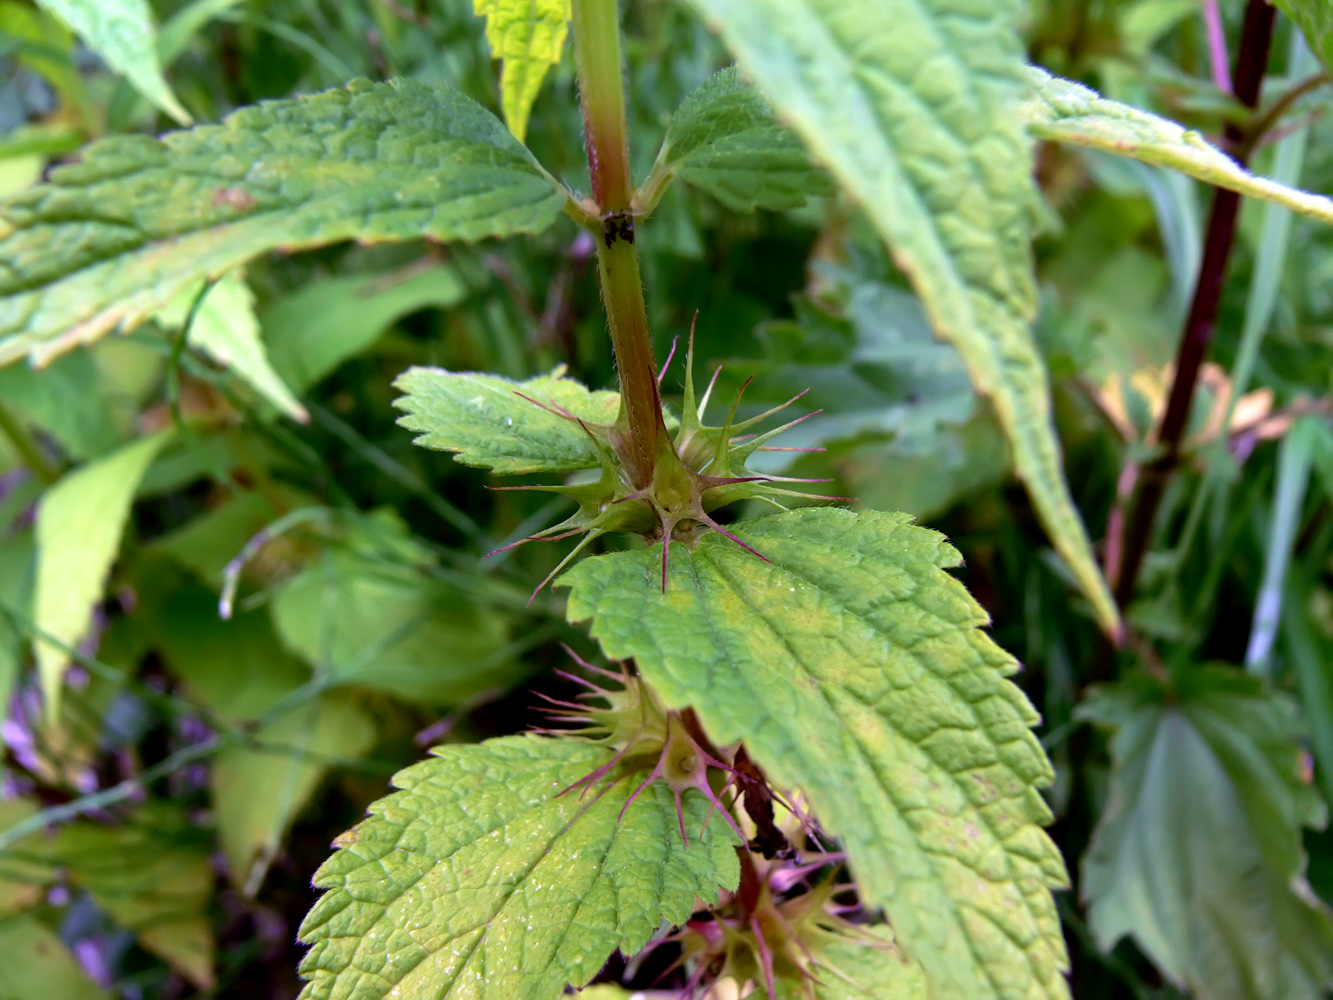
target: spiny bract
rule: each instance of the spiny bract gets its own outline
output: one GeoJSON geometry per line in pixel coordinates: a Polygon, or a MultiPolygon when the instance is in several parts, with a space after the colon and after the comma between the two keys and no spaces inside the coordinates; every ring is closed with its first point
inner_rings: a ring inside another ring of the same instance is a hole
{"type": "MultiPolygon", "coordinates": [[[[700,397],[695,392],[692,330],[686,365],[682,416],[678,422],[663,419],[664,433],[649,485],[637,487],[628,472],[626,446],[619,422],[605,419],[612,394],[592,394],[558,370],[551,376],[520,383],[436,369],[411,369],[396,384],[407,392],[396,404],[407,413],[399,423],[421,433],[418,444],[455,452],[459,461],[503,472],[599,470],[599,476],[591,482],[495,487],[504,490],[531,490],[556,493],[575,501],[579,508],[566,520],[495,551],[537,540],[555,541],[584,536],[539,585],[533,596],[560,573],[592,540],[609,532],[636,533],[653,542],[680,541],[691,545],[703,534],[715,530],[762,559],[764,555],[744,543],[712,516],[719,508],[743,500],[760,499],[781,507],[780,498],[835,501],[847,498],[810,495],[790,488],[791,483],[812,481],[754,474],[745,464],[757,450],[772,450],[771,439],[817,413],[813,412],[762,433],[754,429],[800,399],[804,394],[740,422],[735,418],[747,381],[740,389],[722,426],[708,426],[703,420],[721,365],[700,397]],[[525,432],[532,434],[533,452],[560,453],[559,465],[516,459],[512,449],[525,432]],[[514,397],[508,401],[496,398],[503,386],[514,397]]],[[[662,581],[665,588],[668,544],[662,545],[662,581]]],[[[676,353],[674,344],[658,382],[676,353]]]]}

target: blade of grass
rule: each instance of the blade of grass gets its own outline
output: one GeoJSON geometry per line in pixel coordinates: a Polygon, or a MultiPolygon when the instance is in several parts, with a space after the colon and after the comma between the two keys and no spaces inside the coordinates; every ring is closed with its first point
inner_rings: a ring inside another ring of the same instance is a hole
{"type": "Polygon", "coordinates": [[[1312,463],[1318,418],[1306,416],[1297,421],[1283,438],[1279,450],[1276,482],[1265,556],[1264,574],[1257,597],[1245,664],[1249,672],[1263,676],[1271,675],[1271,654],[1282,615],[1284,584],[1302,511],[1312,463]]]}

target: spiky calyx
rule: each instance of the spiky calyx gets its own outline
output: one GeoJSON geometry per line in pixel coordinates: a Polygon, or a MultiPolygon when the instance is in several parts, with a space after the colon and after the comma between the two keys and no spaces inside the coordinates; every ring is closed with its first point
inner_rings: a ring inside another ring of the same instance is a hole
{"type": "MultiPolygon", "coordinates": [[[[705,413],[722,366],[717,369],[702,396],[696,396],[694,381],[694,339],[692,326],[687,351],[683,414],[673,433],[665,420],[650,474],[646,477],[622,428],[615,424],[593,424],[553,404],[517,394],[546,411],[578,424],[592,442],[600,458],[600,476],[596,481],[578,484],[501,487],[495,489],[534,490],[560,494],[578,503],[578,510],[563,522],[512,544],[541,540],[555,541],[582,535],[580,541],[534,591],[534,597],[592,540],[610,531],[639,534],[650,542],[662,544],[662,587],[666,590],[666,565],[671,541],[692,545],[702,534],[714,530],[763,560],[764,556],[740,540],[712,517],[717,509],[742,500],[761,499],[780,507],[784,498],[833,502],[850,498],[811,495],[789,487],[796,482],[819,482],[754,474],[745,464],[756,451],[770,449],[769,440],[815,414],[818,410],[759,434],[752,430],[798,401],[804,393],[743,422],[735,419],[748,380],[742,385],[722,426],[705,425],[705,413]]],[[[657,379],[660,383],[675,353],[675,344],[657,379]]]]}
{"type": "Polygon", "coordinates": [[[725,894],[721,906],[705,917],[693,919],[678,931],[659,940],[678,944],[682,953],[670,969],[685,968],[688,972],[685,995],[694,998],[721,981],[732,980],[741,998],[760,992],[774,999],[781,981],[800,983],[806,996],[813,999],[816,987],[830,976],[848,978],[824,954],[832,944],[854,943],[883,950],[893,950],[891,938],[848,920],[846,914],[857,909],[855,904],[839,904],[835,898],[851,888],[835,881],[833,875],[843,856],[815,851],[784,859],[768,860],[751,856],[743,863],[741,884],[735,893],[725,894]]]}
{"type": "Polygon", "coordinates": [[[704,829],[715,811],[720,814],[743,844],[747,840],[723,798],[739,773],[726,758],[730,753],[714,750],[689,714],[666,709],[652,689],[620,663],[619,673],[589,663],[565,647],[578,664],[591,673],[620,685],[612,688],[561,670],[558,674],[586,688],[570,702],[539,695],[547,704],[541,708],[552,720],[581,727],[573,732],[545,730],[548,734],[584,739],[611,747],[615,752],[605,764],[562,790],[561,795],[578,790],[583,795],[603,780],[631,780],[639,782],[622,809],[622,814],[649,787],[659,781],[670,787],[675,801],[681,838],[688,845],[690,838],[685,824],[683,796],[692,788],[709,800],[710,808],[704,819],[704,829]]]}

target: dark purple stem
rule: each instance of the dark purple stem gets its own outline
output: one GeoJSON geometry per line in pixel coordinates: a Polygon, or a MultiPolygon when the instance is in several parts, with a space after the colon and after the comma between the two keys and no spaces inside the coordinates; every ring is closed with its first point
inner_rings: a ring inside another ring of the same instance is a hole
{"type": "MultiPolygon", "coordinates": [[[[1240,195],[1220,188],[1214,193],[1195,290],[1178,349],[1174,378],[1167,406],[1155,436],[1161,454],[1142,470],[1138,495],[1127,521],[1123,546],[1110,547],[1124,553],[1112,586],[1118,603],[1123,607],[1132,597],[1166,484],[1179,462],[1183,440],[1199,374],[1215,332],[1217,315],[1228,263],[1234,243],[1240,195]]],[[[1267,67],[1276,10],[1265,0],[1248,0],[1234,75],[1234,97],[1250,110],[1257,107],[1260,88],[1267,67]]],[[[1239,126],[1229,124],[1225,130],[1229,152],[1244,166],[1244,134],[1239,126]]]]}

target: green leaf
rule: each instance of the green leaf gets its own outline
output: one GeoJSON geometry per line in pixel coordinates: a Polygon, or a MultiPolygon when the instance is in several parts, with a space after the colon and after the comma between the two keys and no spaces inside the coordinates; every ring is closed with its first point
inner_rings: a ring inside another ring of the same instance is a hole
{"type": "Polygon", "coordinates": [[[410,266],[395,272],[365,275],[345,275],[309,282],[289,295],[276,301],[261,312],[260,319],[273,365],[287,383],[301,391],[315,384],[346,360],[370,347],[398,319],[427,307],[448,307],[460,301],[468,290],[453,268],[441,265],[421,269],[410,266]]]}
{"type": "Polygon", "coordinates": [[[1333,638],[1326,623],[1321,624],[1314,610],[1321,601],[1329,608],[1329,593],[1313,585],[1304,572],[1291,574],[1281,610],[1284,648],[1304,714],[1309,723],[1311,745],[1316,763],[1316,775],[1326,799],[1333,798],[1333,673],[1327,666],[1333,662],[1333,638]]]}
{"type": "MultiPolygon", "coordinates": [[[[91,626],[95,604],[100,600],[110,568],[116,556],[136,488],[147,467],[170,435],[166,431],[137,441],[112,454],[89,463],[66,475],[42,496],[36,514],[37,561],[34,604],[35,623],[41,630],[68,646],[76,645],[91,626]]],[[[44,696],[46,718],[57,719],[63,671],[70,661],[65,653],[47,641],[38,639],[35,644],[38,673],[44,696]]]]}
{"type": "Polygon", "coordinates": [[[342,682],[382,691],[407,700],[434,705],[457,705],[482,692],[511,685],[517,674],[504,652],[510,635],[506,618],[474,600],[458,587],[433,581],[410,567],[397,566],[368,554],[328,552],[313,565],[283,584],[270,606],[275,626],[285,646],[313,666],[324,669],[342,682]]]}
{"type": "Polygon", "coordinates": [[[301,926],[300,938],[312,946],[300,969],[309,980],[302,1000],[399,998],[405,1000],[465,995],[480,1000],[556,1000],[568,984],[584,985],[618,946],[626,956],[638,952],[663,921],[678,925],[692,913],[696,896],[716,902],[719,888],[735,889],[740,874],[727,824],[714,822],[698,837],[708,807],[702,796],[688,793],[685,802],[690,844],[682,844],[672,792],[661,782],[650,787],[620,816],[636,783],[628,780],[600,785],[585,797],[560,792],[610,759],[609,751],[591,744],[528,735],[433,749],[434,758],[399,773],[393,781],[401,791],[371,806],[371,817],[335,842],[341,849],[316,872],[315,886],[327,890],[301,926]]]}
{"type": "Polygon", "coordinates": [[[883,906],[906,953],[922,965],[938,997],[1066,997],[1065,948],[1050,889],[1066,884],[1063,862],[1040,826],[1051,817],[1037,789],[1052,780],[1051,766],[1029,728],[1038,717],[1019,689],[1005,678],[1017,665],[979,630],[987,616],[944,569],[958,565],[960,556],[936,533],[910,525],[907,515],[807,507],[737,525],[734,533],[768,560],[763,562],[714,531],[693,546],[672,545],[666,593],[661,592],[659,547],[586,558],[556,582],[571,587],[567,617],[590,625],[608,658],[633,659],[669,708],[693,707],[714,743],[741,741],[778,785],[803,789],[822,825],[842,840],[868,905],[883,906]]]}
{"type": "Polygon", "coordinates": [[[158,52],[163,61],[169,65],[185,52],[189,45],[209,22],[222,16],[232,8],[241,4],[246,0],[193,0],[178,8],[163,24],[159,37],[158,52]]]}
{"type": "Polygon", "coordinates": [[[90,351],[76,351],[57,359],[53,364],[39,371],[26,364],[0,368],[0,396],[6,407],[30,425],[38,427],[51,436],[71,459],[82,461],[110,451],[123,441],[132,424],[124,404],[117,405],[117,392],[90,351]]]}
{"type": "Polygon", "coordinates": [[[20,915],[0,920],[0,953],[11,959],[0,964],[0,996],[7,1000],[107,1000],[109,994],[94,983],[57,935],[33,916],[20,915]]]}
{"type": "Polygon", "coordinates": [[[183,124],[190,124],[191,118],[172,93],[164,77],[156,45],[156,33],[148,0],[37,0],[37,5],[62,20],[85,41],[87,45],[113,69],[127,78],[141,94],[163,111],[183,124]]]}
{"type": "Polygon", "coordinates": [[[227,367],[283,413],[300,422],[309,421],[308,413],[271,365],[260,335],[260,327],[255,312],[255,300],[240,271],[224,276],[206,290],[202,280],[187,288],[155,317],[163,326],[179,330],[189,321],[188,343],[206,354],[219,364],[227,367]],[[201,292],[205,297],[195,305],[201,292]]]}
{"type": "Polygon", "coordinates": [[[1110,799],[1085,859],[1082,891],[1088,903],[1091,928],[1101,948],[1108,950],[1129,934],[1173,982],[1205,1000],[1286,1000],[1324,996],[1333,985],[1333,920],[1306,883],[1301,827],[1323,828],[1327,812],[1310,782],[1308,757],[1296,741],[1299,731],[1294,703],[1233,667],[1207,666],[1181,670],[1170,682],[1141,677],[1094,692],[1080,710],[1081,717],[1114,729],[1110,799]]]}
{"type": "Polygon", "coordinates": [[[268,102],[236,112],[222,124],[155,138],[116,137],[91,146],[81,162],[55,170],[51,179],[1,207],[0,262],[0,364],[27,355],[39,362],[115,329],[129,329],[202,278],[215,278],[266,251],[303,249],[349,239],[378,242],[426,237],[438,240],[471,240],[543,230],[559,215],[566,195],[495,117],[465,96],[443,85],[404,80],[380,85],[364,81],[310,97],[268,102]]]}
{"type": "Polygon", "coordinates": [[[284,645],[311,665],[343,683],[366,687],[430,705],[457,705],[482,692],[510,685],[517,672],[508,652],[509,621],[456,586],[430,576],[431,557],[410,536],[405,525],[395,515],[379,512],[357,523],[337,547],[329,547],[310,566],[283,583],[269,605],[274,624],[284,645]]]}
{"type": "Polygon", "coordinates": [[[780,210],[803,206],[808,195],[829,195],[835,190],[827,175],[813,166],[800,140],[777,121],[761,95],[740,77],[735,67],[728,67],[708,79],[688,95],[673,116],[651,175],[644,185],[649,190],[646,200],[654,204],[661,194],[661,189],[674,175],[707,192],[735,211],[752,211],[757,208],[780,210]]]}
{"type": "Polygon", "coordinates": [[[1022,43],[1017,32],[1018,2],[983,4],[954,0],[691,0],[775,109],[864,210],[920,296],[935,332],[958,347],[975,385],[991,398],[1013,447],[1015,465],[1054,544],[1090,600],[1101,627],[1117,633],[1120,619],[1066,485],[1052,422],[1047,373],[1030,328],[1037,309],[1031,248],[1035,204],[1030,143],[1016,112],[1025,85],[1022,43]]]}
{"type": "Polygon", "coordinates": [[[416,445],[455,453],[458,462],[504,474],[568,472],[598,467],[602,462],[596,445],[579,423],[536,404],[560,408],[590,425],[607,425],[615,420],[620,400],[617,392],[592,391],[564,375],[563,365],[549,374],[518,383],[498,376],[475,373],[455,373],[436,368],[410,368],[393,383],[406,394],[393,404],[406,412],[398,424],[417,433],[416,445]]]}
{"type": "MultiPolygon", "coordinates": [[[[213,761],[211,784],[218,837],[233,882],[249,896],[257,891],[292,821],[300,814],[328,769],[330,758],[349,759],[367,752],[377,733],[366,711],[346,694],[336,692],[312,699],[260,727],[248,727],[253,743],[224,747],[213,761]]],[[[234,724],[259,719],[310,680],[311,672],[280,645],[265,610],[241,611],[227,621],[218,617],[216,591],[175,580],[157,564],[144,573],[153,583],[139,589],[144,615],[159,624],[155,645],[175,676],[183,681],[189,694],[218,716],[234,724]]]]}
{"type": "Polygon", "coordinates": [[[1295,22],[1302,30],[1310,46],[1326,69],[1333,70],[1333,7],[1325,0],[1274,0],[1274,4],[1295,22]]]}
{"type": "Polygon", "coordinates": [[[144,618],[155,625],[152,641],[176,677],[183,681],[190,696],[224,719],[235,721],[257,719],[272,708],[281,698],[310,680],[310,670],[280,645],[265,610],[240,611],[227,621],[218,616],[216,591],[175,577],[159,563],[149,563],[142,574],[144,581],[139,590],[144,618]]]}
{"type": "MultiPolygon", "coordinates": [[[[199,515],[177,530],[156,539],[147,547],[151,550],[164,553],[216,589],[224,583],[226,567],[251,539],[280,518],[284,512],[312,504],[310,496],[293,489],[277,486],[264,492],[238,493],[199,515]]],[[[215,599],[209,611],[212,618],[218,618],[215,599]]]]}
{"type": "Polygon", "coordinates": [[[91,132],[101,124],[95,124],[100,116],[88,94],[75,57],[76,39],[60,19],[28,5],[8,0],[0,5],[0,33],[13,48],[13,59],[24,69],[41,77],[69,107],[73,124],[91,132]]]}
{"type": "Polygon", "coordinates": [[[350,699],[331,694],[298,708],[252,733],[259,750],[236,745],[223,750],[214,761],[211,780],[219,838],[233,881],[249,896],[255,895],[290,825],[307,804],[327,770],[327,758],[357,760],[374,744],[376,729],[364,710],[350,699]]]}
{"type": "Polygon", "coordinates": [[[501,91],[504,115],[513,133],[520,141],[524,140],[530,112],[547,71],[560,61],[571,15],[570,0],[473,0],[475,15],[487,18],[486,36],[494,57],[503,60],[501,91]]]}
{"type": "Polygon", "coordinates": [[[1097,92],[1079,84],[1052,75],[1037,67],[1028,67],[1030,91],[1022,106],[1022,117],[1032,135],[1042,139],[1081,146],[1176,170],[1207,183],[1277,204],[1328,223],[1333,223],[1333,198],[1311,194],[1250,173],[1195,132],[1159,116],[1101,97],[1097,92]]]}

